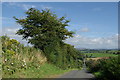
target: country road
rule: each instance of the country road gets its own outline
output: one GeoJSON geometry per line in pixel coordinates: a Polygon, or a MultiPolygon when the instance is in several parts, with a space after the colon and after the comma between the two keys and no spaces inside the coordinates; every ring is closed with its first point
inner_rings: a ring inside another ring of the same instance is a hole
{"type": "Polygon", "coordinates": [[[76,80],[74,79],[81,80],[88,80],[95,79],[95,77],[92,73],[88,73],[87,69],[86,68],[85,60],[84,58],[84,62],[82,70],[73,70],[65,74],[60,76],[59,78],[63,78],[61,79],[66,78],[65,80],[67,79],[70,80],[76,80]]]}
{"type": "Polygon", "coordinates": [[[59,77],[62,78],[90,78],[88,79],[92,78],[90,79],[94,78],[94,75],[90,73],[87,72],[86,69],[83,68],[82,70],[73,70],[59,77]]]}

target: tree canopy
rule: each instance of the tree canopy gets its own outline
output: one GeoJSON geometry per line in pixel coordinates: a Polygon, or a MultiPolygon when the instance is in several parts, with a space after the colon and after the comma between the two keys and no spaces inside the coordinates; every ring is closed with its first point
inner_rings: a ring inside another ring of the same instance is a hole
{"type": "Polygon", "coordinates": [[[39,48],[43,50],[45,46],[53,44],[56,42],[64,42],[61,40],[64,40],[68,38],[68,37],[72,37],[73,32],[71,31],[69,31],[64,27],[69,26],[68,24],[70,21],[66,19],[67,18],[63,16],[63,17],[58,18],[57,15],[52,13],[49,9],[41,10],[41,11],[34,8],[30,8],[29,10],[25,12],[26,16],[24,19],[19,19],[15,17],[14,17],[17,23],[21,25],[22,27],[22,29],[19,29],[16,34],[21,35],[23,35],[23,39],[29,40],[28,41],[28,43],[30,43],[34,45],[34,47],[39,48]]]}

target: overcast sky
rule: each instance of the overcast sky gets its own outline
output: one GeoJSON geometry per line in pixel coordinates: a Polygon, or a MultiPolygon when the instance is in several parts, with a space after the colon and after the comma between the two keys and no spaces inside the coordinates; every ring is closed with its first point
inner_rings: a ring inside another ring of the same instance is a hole
{"type": "Polygon", "coordinates": [[[31,7],[39,9],[39,10],[47,8],[51,9],[54,12],[60,17],[63,16],[67,16],[67,20],[68,18],[70,20],[69,27],[65,27],[70,31],[74,31],[76,33],[73,38],[68,38],[70,39],[65,40],[65,42],[75,46],[77,48],[82,48],[101,49],[105,49],[118,48],[118,3],[116,2],[55,2],[57,3],[53,2],[3,2],[2,5],[2,17],[0,17],[2,20],[3,34],[6,34],[12,38],[16,39],[22,43],[26,44],[25,40],[21,40],[21,36],[15,35],[16,31],[22,27],[14,22],[16,21],[13,19],[13,16],[15,16],[19,18],[24,18],[25,14],[23,13],[26,11],[31,7]]]}

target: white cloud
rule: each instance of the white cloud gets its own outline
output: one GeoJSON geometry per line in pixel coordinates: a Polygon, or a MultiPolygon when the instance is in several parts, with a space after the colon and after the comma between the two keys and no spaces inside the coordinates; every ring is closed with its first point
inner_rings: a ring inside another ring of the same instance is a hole
{"type": "Polygon", "coordinates": [[[71,31],[75,31],[77,33],[86,32],[90,32],[90,29],[88,27],[84,27],[80,28],[80,26],[78,29],[74,30],[71,31]]]}
{"type": "Polygon", "coordinates": [[[25,4],[17,3],[13,2],[9,2],[8,5],[13,6],[15,6],[23,8],[24,10],[28,10],[30,8],[35,8],[36,6],[35,5],[25,4]]]}
{"type": "Polygon", "coordinates": [[[52,9],[53,7],[46,5],[33,5],[29,4],[25,3],[27,4],[24,3],[24,4],[12,2],[9,2],[10,7],[11,6],[15,6],[23,8],[24,10],[28,10],[30,8],[36,8],[37,7],[43,9],[52,9]]]}
{"type": "Polygon", "coordinates": [[[23,7],[23,9],[28,10],[30,8],[35,8],[37,6],[33,5],[22,4],[21,7],[23,7]]]}
{"type": "Polygon", "coordinates": [[[85,27],[83,28],[82,28],[78,31],[83,32],[89,32],[89,28],[85,27]]]}
{"type": "Polygon", "coordinates": [[[8,32],[16,33],[18,29],[19,28],[12,28],[14,29],[8,28],[5,30],[8,32]]]}
{"type": "Polygon", "coordinates": [[[12,39],[16,39],[17,40],[21,43],[27,45],[27,41],[26,40],[22,40],[22,36],[20,35],[16,35],[17,30],[19,30],[18,26],[17,28],[13,27],[4,27],[2,30],[2,35],[6,35],[12,39]]]}
{"type": "Polygon", "coordinates": [[[13,18],[4,17],[0,17],[0,20],[9,20],[13,18]]]}
{"type": "MultiPolygon", "coordinates": [[[[84,48],[99,49],[107,49],[114,48],[118,48],[118,36],[120,35],[116,34],[112,36],[106,37],[88,37],[76,34],[73,38],[70,38],[64,41],[67,43],[73,45],[77,48],[84,48]]],[[[3,30],[3,34],[6,34],[10,37],[17,40],[22,43],[26,45],[27,45],[27,41],[23,40],[22,41],[22,36],[16,35],[15,36],[16,31],[20,28],[16,27],[18,28],[13,27],[15,28],[9,27],[4,27],[3,30]]]]}
{"type": "Polygon", "coordinates": [[[44,9],[52,9],[54,7],[44,5],[40,5],[41,8],[44,9]]]}
{"type": "Polygon", "coordinates": [[[94,37],[89,37],[78,35],[76,35],[72,38],[70,38],[64,41],[67,43],[73,45],[77,48],[84,48],[99,49],[107,49],[118,48],[118,36],[116,35],[111,36],[107,37],[98,37],[94,38],[96,37],[92,38],[94,37]]]}

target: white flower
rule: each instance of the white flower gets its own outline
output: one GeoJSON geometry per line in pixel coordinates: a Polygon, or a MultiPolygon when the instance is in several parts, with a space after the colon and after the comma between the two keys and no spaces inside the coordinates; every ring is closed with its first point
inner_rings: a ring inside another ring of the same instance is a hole
{"type": "Polygon", "coordinates": [[[12,62],[11,64],[13,64],[12,62]]]}
{"type": "Polygon", "coordinates": [[[25,64],[26,66],[26,63],[25,64]]]}
{"type": "Polygon", "coordinates": [[[4,60],[7,61],[7,59],[4,60]]]}
{"type": "Polygon", "coordinates": [[[10,70],[9,68],[8,70],[10,70]]]}

